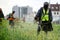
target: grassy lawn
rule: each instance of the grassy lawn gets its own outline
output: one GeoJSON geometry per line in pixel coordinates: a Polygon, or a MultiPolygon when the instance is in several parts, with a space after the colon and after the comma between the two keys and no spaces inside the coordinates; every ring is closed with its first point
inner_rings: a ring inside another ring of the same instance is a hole
{"type": "Polygon", "coordinates": [[[60,25],[58,24],[53,24],[53,29],[55,29],[51,32],[48,32],[47,37],[46,35],[42,30],[38,36],[37,35],[37,24],[31,23],[26,23],[22,22],[16,23],[14,27],[10,27],[8,23],[9,22],[5,20],[1,26],[0,24],[0,40],[60,40],[60,25]]]}

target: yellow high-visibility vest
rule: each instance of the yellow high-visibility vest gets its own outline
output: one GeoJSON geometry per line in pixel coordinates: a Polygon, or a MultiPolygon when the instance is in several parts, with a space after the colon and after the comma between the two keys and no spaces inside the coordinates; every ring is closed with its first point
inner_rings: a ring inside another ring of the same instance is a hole
{"type": "Polygon", "coordinates": [[[48,12],[49,14],[49,8],[46,12],[45,14],[45,9],[43,7],[43,13],[41,19],[43,21],[49,21],[49,17],[48,12]]]}

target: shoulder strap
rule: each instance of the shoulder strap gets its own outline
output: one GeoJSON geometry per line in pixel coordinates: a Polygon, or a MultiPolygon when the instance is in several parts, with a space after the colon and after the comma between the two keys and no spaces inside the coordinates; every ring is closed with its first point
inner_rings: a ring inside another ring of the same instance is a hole
{"type": "MultiPolygon", "coordinates": [[[[45,9],[43,7],[43,14],[45,14],[45,9]]],[[[46,14],[50,13],[49,12],[49,9],[48,8],[46,14]]]]}

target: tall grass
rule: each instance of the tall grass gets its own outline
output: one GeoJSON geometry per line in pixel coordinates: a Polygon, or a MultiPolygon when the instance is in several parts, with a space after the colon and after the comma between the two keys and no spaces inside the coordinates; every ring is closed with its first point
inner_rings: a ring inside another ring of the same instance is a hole
{"type": "Polygon", "coordinates": [[[51,32],[48,32],[47,36],[43,31],[42,30],[38,36],[37,35],[37,24],[32,23],[28,23],[24,22],[26,23],[22,22],[16,23],[14,27],[11,28],[9,25],[7,20],[4,20],[4,21],[0,27],[0,40],[60,40],[60,25],[58,24],[53,24],[53,29],[55,29],[51,32]]]}

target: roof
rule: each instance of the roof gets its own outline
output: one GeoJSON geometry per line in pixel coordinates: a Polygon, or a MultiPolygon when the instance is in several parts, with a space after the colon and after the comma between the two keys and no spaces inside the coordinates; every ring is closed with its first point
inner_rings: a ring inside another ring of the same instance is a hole
{"type": "Polygon", "coordinates": [[[60,11],[60,4],[50,4],[50,7],[52,11],[60,11]]]}

